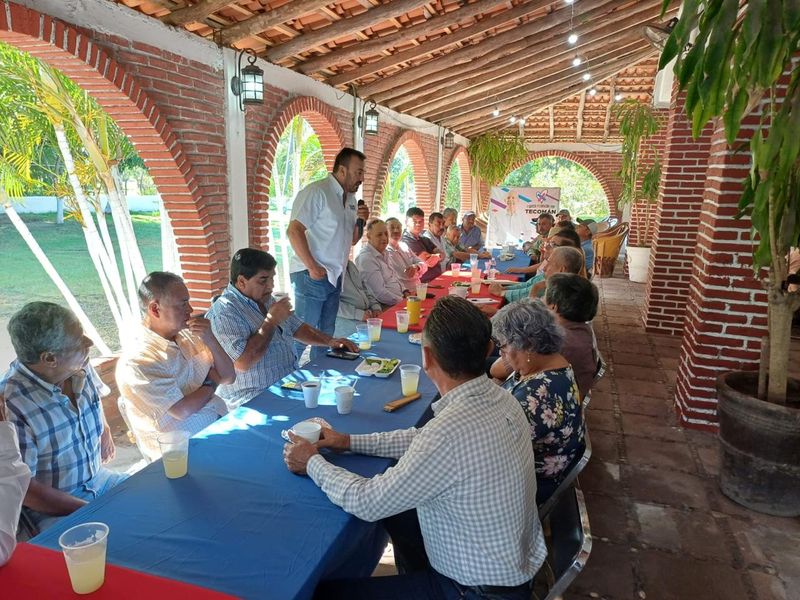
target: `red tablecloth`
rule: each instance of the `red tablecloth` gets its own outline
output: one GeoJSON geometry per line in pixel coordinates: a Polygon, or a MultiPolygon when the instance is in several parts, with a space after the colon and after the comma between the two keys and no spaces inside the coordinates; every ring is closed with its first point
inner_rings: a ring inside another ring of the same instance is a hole
{"type": "Polygon", "coordinates": [[[165,598],[172,600],[222,600],[232,596],[180,582],[131,570],[121,567],[107,564],[104,584],[94,593],[82,596],[73,593],[63,556],[60,552],[26,543],[20,543],[8,564],[0,568],[0,595],[4,598],[104,598],[113,599],[136,598],[146,598],[154,600],[165,598]]]}
{"type": "MultiPolygon", "coordinates": [[[[451,276],[448,271],[428,283],[428,294],[434,294],[434,298],[423,299],[420,323],[409,326],[409,331],[414,332],[422,331],[426,316],[433,307],[437,299],[448,294],[450,286],[455,282],[470,283],[470,276],[451,276]]],[[[406,301],[404,300],[382,312],[383,327],[397,329],[396,316],[397,311],[406,309],[406,301]]],[[[488,290],[489,285],[483,280],[481,287],[481,291],[477,296],[469,291],[468,298],[473,297],[490,298],[495,300],[494,306],[499,306],[502,301],[500,297],[491,295],[488,290]]],[[[498,279],[509,281],[517,281],[513,275],[498,275],[498,279]]]]}

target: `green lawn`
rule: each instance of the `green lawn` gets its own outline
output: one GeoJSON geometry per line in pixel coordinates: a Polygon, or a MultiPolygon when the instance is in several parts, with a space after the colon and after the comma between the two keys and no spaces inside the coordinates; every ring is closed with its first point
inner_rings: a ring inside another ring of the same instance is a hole
{"type": "MultiPolygon", "coordinates": [[[[84,238],[79,225],[72,220],[60,225],[55,224],[55,213],[23,214],[21,216],[46,254],[112,349],[118,348],[117,332],[98,278],[88,254],[84,238]]],[[[51,301],[66,305],[65,301],[6,215],[0,215],[0,256],[2,260],[0,271],[0,323],[5,323],[15,311],[28,301],[51,301]]],[[[133,215],[134,230],[148,271],[161,269],[161,241],[159,216],[147,213],[133,215]]],[[[112,238],[116,241],[111,216],[107,217],[112,238]]]]}

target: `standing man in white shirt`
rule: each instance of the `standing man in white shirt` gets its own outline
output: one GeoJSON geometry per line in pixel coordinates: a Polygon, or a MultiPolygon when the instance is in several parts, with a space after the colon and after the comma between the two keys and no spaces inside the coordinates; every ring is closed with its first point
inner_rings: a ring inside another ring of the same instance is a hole
{"type": "Polygon", "coordinates": [[[0,394],[0,567],[10,559],[16,544],[16,533],[23,499],[27,490],[31,477],[30,469],[22,461],[18,445],[16,429],[13,424],[6,421],[5,404],[4,398],[0,394]]]}
{"type": "Polygon", "coordinates": [[[372,522],[398,516],[409,522],[403,528],[390,527],[399,564],[410,565],[414,570],[402,569],[399,576],[325,582],[317,591],[318,597],[355,599],[368,598],[490,598],[500,600],[530,600],[531,582],[547,555],[537,511],[535,467],[529,425],[521,407],[507,391],[493,385],[484,372],[484,363],[491,344],[491,322],[474,306],[462,298],[447,296],[439,299],[425,323],[422,339],[422,367],[442,395],[432,406],[434,417],[422,427],[352,436],[324,428],[321,441],[313,445],[291,434],[292,442],[284,447],[284,459],[291,472],[308,474],[333,503],[361,519],[372,522]],[[346,451],[398,459],[396,464],[383,473],[368,479],[328,462],[317,450],[326,447],[338,452],[346,451]],[[415,508],[421,535],[413,537],[415,508]]]}
{"type": "Polygon", "coordinates": [[[290,275],[295,295],[295,310],[300,320],[333,337],[342,283],[342,275],[345,270],[351,247],[357,243],[363,232],[356,219],[368,220],[369,211],[366,205],[358,205],[354,195],[363,181],[366,155],[351,148],[344,148],[337,155],[332,172],[325,179],[313,182],[300,191],[294,200],[287,234],[294,253],[291,259],[290,275]]]}

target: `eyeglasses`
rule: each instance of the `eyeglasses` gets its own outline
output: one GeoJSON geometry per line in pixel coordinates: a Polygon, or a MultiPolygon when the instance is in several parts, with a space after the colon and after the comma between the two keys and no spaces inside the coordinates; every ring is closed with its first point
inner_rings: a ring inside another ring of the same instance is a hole
{"type": "Polygon", "coordinates": [[[498,351],[502,350],[502,349],[508,345],[507,343],[501,343],[496,337],[492,336],[491,335],[491,339],[498,351]]]}

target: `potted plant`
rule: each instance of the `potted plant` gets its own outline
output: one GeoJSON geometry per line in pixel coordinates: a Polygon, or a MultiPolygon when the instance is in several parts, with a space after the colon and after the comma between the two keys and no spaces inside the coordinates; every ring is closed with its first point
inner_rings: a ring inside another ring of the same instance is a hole
{"type": "MultiPolygon", "coordinates": [[[[525,160],[529,154],[522,137],[494,132],[488,132],[472,139],[467,150],[470,160],[471,174],[487,183],[489,187],[499,185],[517,164],[525,160]]],[[[485,220],[488,207],[488,197],[485,204],[482,198],[479,202],[479,216],[485,220]]]]}
{"type": "MultiPolygon", "coordinates": [[[[719,486],[728,497],[752,509],[780,516],[800,516],[800,383],[787,377],[792,315],[800,306],[800,293],[788,291],[788,250],[800,242],[800,64],[793,60],[800,48],[800,10],[796,2],[744,0],[727,4],[716,0],[686,0],[679,20],[667,41],[659,63],[662,68],[676,58],[675,73],[680,87],[686,91],[686,109],[696,137],[711,117],[722,116],[728,144],[734,145],[746,116],[760,113],[761,126],[753,131],[749,146],[753,164],[744,183],[739,217],[750,216],[754,235],[753,267],[768,292],[768,333],[759,372],[734,372],[723,374],[717,381],[719,426],[722,459],[719,486]]],[[[669,6],[671,0],[663,0],[663,11],[669,6]]]]}
{"type": "MultiPolygon", "coordinates": [[[[622,141],[622,164],[618,174],[622,183],[622,190],[617,204],[622,212],[628,205],[633,209],[637,202],[652,203],[657,202],[661,170],[661,164],[658,150],[650,138],[660,130],[661,124],[650,105],[642,103],[634,99],[629,99],[614,106],[613,111],[617,120],[622,141]]],[[[644,226],[633,230],[626,250],[630,281],[644,283],[647,279],[654,216],[648,206],[644,206],[642,210],[644,217],[644,226]]]]}

